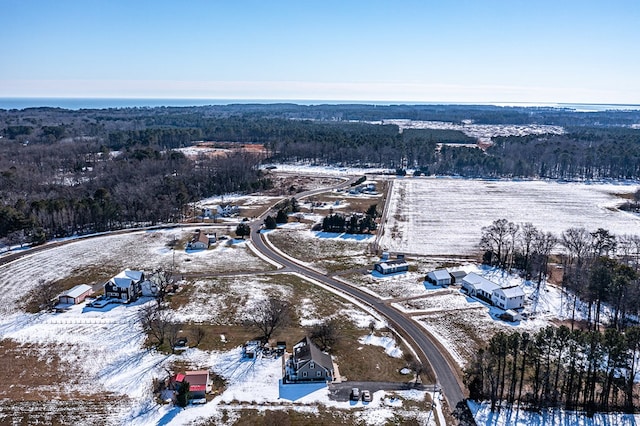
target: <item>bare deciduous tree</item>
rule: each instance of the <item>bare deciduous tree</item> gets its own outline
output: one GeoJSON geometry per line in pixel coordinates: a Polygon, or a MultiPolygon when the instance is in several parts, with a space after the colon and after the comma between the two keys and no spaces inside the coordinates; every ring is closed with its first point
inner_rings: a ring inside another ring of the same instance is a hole
{"type": "Polygon", "coordinates": [[[167,342],[171,348],[171,352],[174,353],[175,351],[175,347],[179,339],[178,335],[180,331],[181,326],[182,325],[174,321],[171,321],[167,324],[165,336],[166,335],[167,342]]]}
{"type": "Polygon", "coordinates": [[[167,337],[172,320],[172,315],[168,310],[157,304],[148,304],[139,311],[139,317],[144,331],[150,335],[158,346],[162,345],[167,337]]]}
{"type": "Polygon", "coordinates": [[[52,310],[56,304],[57,289],[52,285],[52,283],[43,279],[39,279],[38,286],[35,291],[35,295],[39,309],[43,310],[48,311],[52,310]]]}
{"type": "Polygon", "coordinates": [[[248,313],[247,325],[257,328],[262,334],[262,338],[264,342],[268,341],[275,330],[279,328],[284,327],[290,323],[293,310],[291,306],[288,302],[272,296],[256,304],[248,313]]]}
{"type": "Polygon", "coordinates": [[[203,327],[199,326],[196,326],[193,330],[192,332],[193,338],[195,342],[195,346],[197,347],[205,337],[206,333],[203,327]]]}
{"type": "Polygon", "coordinates": [[[159,268],[152,273],[149,279],[151,281],[155,284],[156,288],[156,300],[159,305],[163,303],[166,297],[174,283],[174,281],[171,269],[163,268],[159,268]]]}
{"type": "MultiPolygon", "coordinates": [[[[501,267],[508,269],[511,267],[517,232],[519,227],[518,225],[503,218],[496,220],[490,225],[482,228],[481,247],[489,252],[496,257],[496,263],[501,267]]],[[[493,263],[493,258],[490,262],[493,263]]]]}
{"type": "Polygon", "coordinates": [[[328,350],[340,341],[340,333],[338,321],[335,319],[328,319],[313,326],[311,330],[310,337],[315,343],[319,345],[322,350],[328,350]]]}

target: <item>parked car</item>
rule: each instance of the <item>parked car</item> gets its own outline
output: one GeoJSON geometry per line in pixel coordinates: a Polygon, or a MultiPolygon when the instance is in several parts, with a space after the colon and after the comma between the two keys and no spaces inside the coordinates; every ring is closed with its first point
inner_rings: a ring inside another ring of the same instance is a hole
{"type": "Polygon", "coordinates": [[[370,391],[368,390],[363,390],[362,393],[362,401],[365,402],[370,402],[372,401],[372,397],[370,391]]]}
{"type": "Polygon", "coordinates": [[[350,399],[356,401],[358,401],[360,398],[360,390],[357,388],[352,388],[351,390],[350,399]]]}

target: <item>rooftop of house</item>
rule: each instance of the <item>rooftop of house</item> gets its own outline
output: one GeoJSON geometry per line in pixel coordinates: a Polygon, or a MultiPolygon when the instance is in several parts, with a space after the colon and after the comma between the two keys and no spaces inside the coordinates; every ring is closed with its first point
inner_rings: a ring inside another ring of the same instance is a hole
{"type": "Polygon", "coordinates": [[[202,391],[206,390],[206,386],[208,382],[209,376],[209,372],[206,370],[199,370],[195,371],[187,371],[183,374],[179,372],[176,376],[175,381],[181,383],[186,381],[189,385],[189,389],[192,391],[202,391]]]}
{"type": "Polygon", "coordinates": [[[449,271],[449,272],[453,277],[458,278],[464,278],[467,274],[467,272],[463,270],[455,270],[453,271],[449,271]]]}
{"type": "Polygon", "coordinates": [[[523,289],[518,285],[514,285],[514,286],[505,287],[497,289],[495,291],[503,293],[505,297],[510,298],[524,296],[525,294],[523,289]]]}
{"type": "Polygon", "coordinates": [[[477,289],[481,289],[487,292],[490,292],[501,287],[499,285],[480,276],[472,272],[468,274],[464,277],[463,281],[468,283],[477,289]]]}
{"type": "Polygon", "coordinates": [[[315,363],[320,365],[328,370],[333,370],[333,363],[330,355],[323,352],[306,336],[293,347],[293,356],[296,362],[305,361],[314,361],[315,363]]]}
{"type": "Polygon", "coordinates": [[[396,259],[394,260],[389,260],[378,262],[377,264],[381,265],[382,267],[386,267],[402,265],[408,265],[408,263],[403,259],[396,259]]]}
{"type": "Polygon", "coordinates": [[[199,242],[206,244],[210,243],[209,242],[209,238],[207,234],[202,231],[199,231],[194,237],[192,241],[192,243],[199,242]]]}
{"type": "Polygon", "coordinates": [[[134,281],[137,282],[141,280],[143,275],[143,271],[135,271],[126,269],[121,272],[108,281],[114,284],[120,288],[129,288],[134,281]]]}

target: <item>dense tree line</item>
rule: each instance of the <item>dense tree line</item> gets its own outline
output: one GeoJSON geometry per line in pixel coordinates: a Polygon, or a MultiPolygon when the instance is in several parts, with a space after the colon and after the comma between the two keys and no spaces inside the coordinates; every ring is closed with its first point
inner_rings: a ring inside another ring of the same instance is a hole
{"type": "Polygon", "coordinates": [[[58,108],[33,108],[22,110],[0,110],[0,235],[13,243],[40,242],[49,237],[111,229],[138,223],[153,223],[176,220],[185,214],[188,204],[199,197],[233,191],[250,191],[270,185],[257,169],[259,158],[243,154],[231,154],[226,158],[199,158],[195,162],[172,150],[202,140],[263,144],[271,160],[388,167],[403,175],[406,168],[416,168],[417,173],[490,177],[539,177],[565,179],[640,178],[640,130],[627,127],[609,127],[633,124],[640,118],[638,112],[624,111],[587,114],[555,109],[511,109],[477,106],[404,106],[330,105],[304,106],[289,104],[271,105],[235,105],[179,108],[131,108],[75,111],[58,108]],[[496,138],[494,146],[486,150],[450,145],[471,140],[460,132],[448,130],[410,129],[400,132],[397,126],[348,121],[390,118],[459,121],[468,119],[488,123],[532,123],[576,125],[568,134],[496,138]]]}
{"type": "Polygon", "coordinates": [[[222,193],[252,191],[267,187],[271,184],[257,168],[260,158],[242,153],[232,153],[223,157],[188,159],[181,152],[162,150],[156,145],[134,145],[115,154],[101,148],[97,143],[73,143],[57,142],[52,144],[0,145],[0,238],[4,238],[6,243],[42,242],[49,238],[103,231],[138,225],[177,221],[189,213],[189,204],[204,197],[222,193]]]}
{"type": "Polygon", "coordinates": [[[634,379],[639,372],[640,338],[640,327],[635,326],[622,331],[614,329],[584,331],[577,329],[571,330],[565,326],[549,326],[533,334],[525,332],[498,333],[492,337],[486,348],[480,350],[465,372],[465,380],[472,400],[491,400],[492,410],[516,404],[535,410],[551,407],[560,407],[571,410],[583,410],[592,415],[597,411],[617,411],[634,412],[637,405],[637,386],[634,379]]]}
{"type": "Polygon", "coordinates": [[[549,260],[552,255],[558,255],[563,267],[563,289],[568,290],[568,297],[572,298],[571,319],[573,325],[580,302],[584,303],[587,327],[596,330],[604,321],[610,327],[621,330],[632,323],[636,323],[640,310],[640,235],[623,235],[617,236],[602,228],[590,232],[583,228],[569,228],[559,236],[549,233],[542,232],[529,223],[516,224],[505,219],[499,219],[482,229],[480,245],[485,252],[483,262],[508,270],[515,269],[521,272],[524,277],[537,283],[537,294],[539,294],[547,276],[549,260]],[[609,313],[609,318],[602,318],[605,312],[609,313]]]}
{"type": "Polygon", "coordinates": [[[609,111],[586,113],[550,108],[503,108],[487,106],[459,106],[415,105],[411,106],[329,105],[305,106],[289,104],[268,105],[237,105],[173,108],[133,108],[71,111],[58,108],[33,108],[20,111],[0,111],[0,131],[9,141],[49,144],[64,141],[70,142],[91,140],[110,150],[121,150],[136,146],[154,146],[164,149],[186,146],[200,140],[265,144],[274,161],[300,161],[382,167],[394,169],[414,168],[425,174],[456,175],[476,177],[512,177],[572,179],[640,178],[640,130],[629,127],[640,122],[640,111],[609,111]],[[401,133],[396,125],[372,124],[361,120],[381,121],[389,118],[448,121],[460,123],[464,120],[488,124],[550,124],[566,126],[568,133],[561,135],[539,135],[494,138],[494,145],[486,150],[448,145],[475,141],[456,130],[406,129],[401,133]]]}
{"type": "Polygon", "coordinates": [[[377,228],[377,225],[373,216],[369,214],[354,214],[347,216],[337,213],[325,216],[322,222],[322,230],[326,232],[357,234],[369,233],[377,228]]]}

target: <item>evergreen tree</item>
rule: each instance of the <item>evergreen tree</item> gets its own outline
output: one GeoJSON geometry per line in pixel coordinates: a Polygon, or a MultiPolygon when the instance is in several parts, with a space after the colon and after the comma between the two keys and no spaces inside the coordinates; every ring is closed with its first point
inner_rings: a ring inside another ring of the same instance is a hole
{"type": "Polygon", "coordinates": [[[275,229],[277,228],[277,224],[276,219],[275,220],[272,216],[268,215],[265,219],[264,224],[266,229],[275,229]]]}

